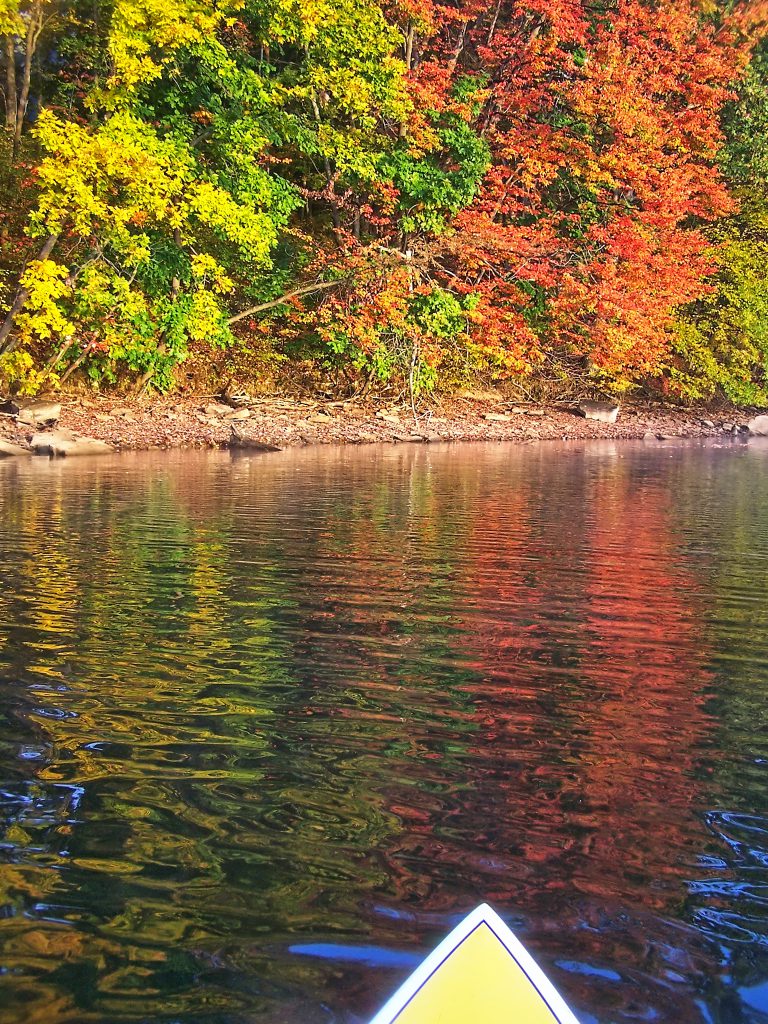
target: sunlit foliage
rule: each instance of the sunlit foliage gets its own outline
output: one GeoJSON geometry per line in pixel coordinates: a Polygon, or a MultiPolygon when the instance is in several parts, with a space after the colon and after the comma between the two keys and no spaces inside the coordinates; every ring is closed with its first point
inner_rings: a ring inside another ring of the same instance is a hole
{"type": "Polygon", "coordinates": [[[717,267],[710,291],[685,311],[678,328],[676,348],[683,361],[669,367],[672,384],[688,396],[701,397],[720,392],[736,403],[768,404],[768,186],[768,49],[764,44],[756,53],[739,90],[737,100],[727,106],[723,116],[727,140],[722,156],[723,170],[740,204],[737,213],[719,223],[711,233],[717,267]]]}
{"type": "Polygon", "coordinates": [[[611,5],[460,0],[452,4],[347,0],[187,0],[170,6],[153,0],[102,0],[95,5],[7,0],[0,12],[5,49],[6,144],[3,157],[7,202],[0,266],[7,315],[0,331],[0,377],[26,390],[65,381],[78,369],[97,382],[129,378],[167,390],[191,348],[222,348],[254,332],[270,332],[274,348],[310,356],[360,382],[398,382],[413,394],[476,376],[526,375],[553,358],[593,383],[621,391],[661,375],[691,397],[718,388],[740,401],[762,398],[754,367],[764,362],[759,293],[760,217],[752,200],[737,212],[761,158],[751,138],[765,139],[766,85],[759,53],[743,77],[766,17],[763,2],[718,11],[689,0],[623,0],[611,5]],[[722,287],[716,302],[708,280],[718,266],[722,287]]]}

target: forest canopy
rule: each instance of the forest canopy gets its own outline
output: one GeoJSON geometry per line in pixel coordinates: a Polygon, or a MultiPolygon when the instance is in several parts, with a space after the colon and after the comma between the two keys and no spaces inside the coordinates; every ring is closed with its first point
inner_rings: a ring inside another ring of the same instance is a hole
{"type": "Polygon", "coordinates": [[[417,393],[499,378],[577,380],[616,394],[644,385],[687,400],[719,395],[744,404],[768,404],[768,0],[737,3],[703,0],[192,0],[0,0],[5,128],[0,139],[0,323],[0,388],[30,393],[79,378],[98,386],[173,388],[189,355],[217,366],[253,349],[286,368],[308,360],[356,389],[394,382],[417,393]]]}

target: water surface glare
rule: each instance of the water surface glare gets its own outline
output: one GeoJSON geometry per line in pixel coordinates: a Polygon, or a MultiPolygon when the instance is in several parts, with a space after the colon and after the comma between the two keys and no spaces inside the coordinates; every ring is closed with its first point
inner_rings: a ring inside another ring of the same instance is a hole
{"type": "Polygon", "coordinates": [[[516,446],[495,445],[306,450],[270,455],[171,453],[61,462],[7,460],[0,465],[0,1021],[5,1024],[363,1024],[438,938],[481,899],[494,904],[551,976],[584,1023],[758,1024],[768,1015],[768,447],[604,444],[516,446]]]}

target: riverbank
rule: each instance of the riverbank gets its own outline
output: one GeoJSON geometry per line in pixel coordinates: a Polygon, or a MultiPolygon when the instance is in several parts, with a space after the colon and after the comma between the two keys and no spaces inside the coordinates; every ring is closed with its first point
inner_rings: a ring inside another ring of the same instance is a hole
{"type": "MultiPolygon", "coordinates": [[[[275,397],[243,398],[226,401],[208,396],[126,400],[115,397],[64,397],[58,427],[107,442],[118,450],[136,450],[244,446],[285,448],[318,444],[412,443],[448,441],[513,441],[521,443],[553,439],[561,440],[687,438],[737,434],[751,414],[733,409],[678,409],[639,403],[622,405],[614,424],[583,417],[576,406],[525,404],[490,392],[447,399],[415,414],[409,406],[370,401],[340,401],[275,397]]],[[[0,438],[25,446],[36,429],[7,414],[0,417],[0,438]]]]}

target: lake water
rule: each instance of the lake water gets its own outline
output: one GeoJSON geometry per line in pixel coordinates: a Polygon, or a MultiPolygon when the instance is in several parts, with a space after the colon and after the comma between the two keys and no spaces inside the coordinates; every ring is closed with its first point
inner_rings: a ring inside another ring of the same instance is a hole
{"type": "Polygon", "coordinates": [[[528,946],[584,1022],[746,1023],[768,1019],[768,447],[608,444],[515,446],[496,445],[307,450],[270,455],[168,453],[66,462],[14,461],[0,464],[0,1020],[5,1024],[319,1024],[364,1022],[435,942],[478,901],[490,901],[528,946]]]}

